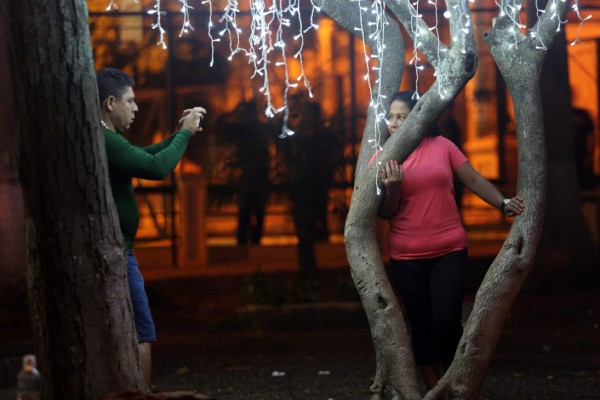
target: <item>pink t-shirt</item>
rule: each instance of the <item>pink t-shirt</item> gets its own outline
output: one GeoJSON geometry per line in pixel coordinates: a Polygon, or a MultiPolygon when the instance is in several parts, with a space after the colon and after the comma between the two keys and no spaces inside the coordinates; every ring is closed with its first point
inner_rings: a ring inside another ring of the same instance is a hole
{"type": "Polygon", "coordinates": [[[453,172],[456,168],[468,161],[464,154],[449,140],[441,136],[425,138],[402,165],[403,171],[403,180],[399,207],[391,220],[388,238],[388,250],[390,258],[400,260],[438,257],[453,251],[467,248],[466,234],[454,199],[453,172]]]}

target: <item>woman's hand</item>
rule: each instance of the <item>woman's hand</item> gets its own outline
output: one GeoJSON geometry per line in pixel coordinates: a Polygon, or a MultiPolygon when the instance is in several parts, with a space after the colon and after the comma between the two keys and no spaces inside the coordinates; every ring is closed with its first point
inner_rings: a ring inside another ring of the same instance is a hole
{"type": "Polygon", "coordinates": [[[510,198],[508,202],[507,201],[502,210],[505,216],[510,217],[514,217],[514,216],[522,214],[525,205],[523,199],[518,196],[513,196],[515,197],[510,198]]]}
{"type": "Polygon", "coordinates": [[[399,189],[403,180],[403,173],[402,166],[395,160],[391,160],[385,163],[385,168],[382,168],[381,172],[381,176],[382,182],[387,192],[399,189]]]}

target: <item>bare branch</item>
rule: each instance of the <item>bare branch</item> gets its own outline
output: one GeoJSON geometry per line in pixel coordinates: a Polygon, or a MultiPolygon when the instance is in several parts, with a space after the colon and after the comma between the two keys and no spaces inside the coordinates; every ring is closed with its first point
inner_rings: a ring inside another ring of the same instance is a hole
{"type": "Polygon", "coordinates": [[[570,1],[566,0],[550,0],[548,3],[543,13],[531,31],[536,33],[540,40],[544,42],[547,48],[550,48],[552,44],[557,32],[561,29],[560,26],[566,23],[566,16],[570,1]]]}
{"type": "MultiPolygon", "coordinates": [[[[512,95],[517,131],[519,158],[519,170],[517,193],[527,201],[526,211],[515,220],[501,251],[493,262],[478,291],[473,309],[465,328],[454,360],[447,373],[440,382],[436,391],[450,386],[455,397],[465,399],[477,399],[483,384],[484,372],[489,364],[511,306],[532,266],[541,235],[545,205],[546,164],[545,141],[539,84],[544,58],[547,52],[538,50],[539,38],[521,35],[514,17],[518,11],[510,10],[514,14],[501,16],[486,37],[492,55],[497,64],[512,95]]],[[[547,29],[543,32],[545,44],[551,44],[556,34],[556,24],[553,31],[547,29]]],[[[548,18],[542,24],[548,24],[548,18]]]]}
{"type": "Polygon", "coordinates": [[[447,47],[439,39],[439,37],[432,33],[432,29],[438,29],[438,27],[430,28],[423,20],[421,16],[408,0],[385,0],[388,7],[396,16],[402,24],[415,45],[419,43],[418,47],[423,53],[433,67],[436,70],[444,53],[448,51],[447,47]]]}

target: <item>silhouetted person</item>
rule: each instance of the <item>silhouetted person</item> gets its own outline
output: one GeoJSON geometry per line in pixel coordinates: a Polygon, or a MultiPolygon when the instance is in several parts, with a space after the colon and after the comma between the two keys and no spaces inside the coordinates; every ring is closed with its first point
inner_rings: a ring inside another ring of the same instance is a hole
{"type": "Polygon", "coordinates": [[[233,142],[236,148],[236,158],[228,165],[239,173],[233,183],[237,187],[236,191],[239,209],[238,216],[237,239],[238,244],[259,244],[263,234],[265,210],[269,195],[269,170],[270,158],[268,150],[268,133],[265,126],[258,120],[256,101],[242,101],[232,112],[221,117],[219,121],[225,137],[233,142]]]}
{"type": "Polygon", "coordinates": [[[572,121],[575,149],[575,160],[580,188],[595,188],[598,184],[598,176],[595,175],[593,168],[593,142],[594,124],[587,110],[578,108],[572,108],[572,121]]]}

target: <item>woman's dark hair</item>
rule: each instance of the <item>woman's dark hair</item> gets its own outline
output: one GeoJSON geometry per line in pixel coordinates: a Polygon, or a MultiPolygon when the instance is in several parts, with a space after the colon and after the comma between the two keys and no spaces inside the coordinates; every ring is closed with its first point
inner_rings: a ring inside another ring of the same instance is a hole
{"type": "Polygon", "coordinates": [[[127,74],[117,69],[111,68],[105,68],[98,72],[96,75],[100,105],[107,98],[112,95],[117,99],[120,100],[129,87],[133,88],[135,84],[134,80],[127,74]]]}
{"type": "Polygon", "coordinates": [[[417,92],[417,95],[415,95],[415,91],[401,91],[395,93],[392,97],[390,104],[391,104],[395,101],[402,101],[412,110],[418,101],[422,94],[417,92]]]}
{"type": "MultiPolygon", "coordinates": [[[[417,103],[419,98],[423,95],[417,91],[415,96],[415,91],[411,90],[412,91],[403,91],[397,92],[393,95],[391,100],[390,105],[395,101],[399,101],[403,102],[408,106],[411,111],[417,103]]],[[[439,129],[433,128],[428,131],[425,136],[428,137],[432,137],[439,136],[441,133],[439,129]]]]}

